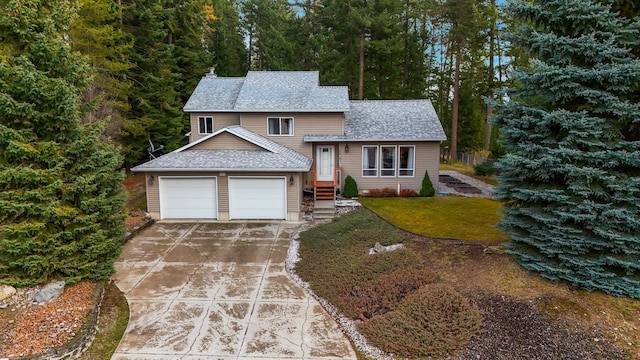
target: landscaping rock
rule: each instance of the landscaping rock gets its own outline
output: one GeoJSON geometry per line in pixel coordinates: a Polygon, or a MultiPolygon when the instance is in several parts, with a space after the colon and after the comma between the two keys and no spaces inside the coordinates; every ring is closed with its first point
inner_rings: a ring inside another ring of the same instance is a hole
{"type": "Polygon", "coordinates": [[[390,251],[392,251],[403,247],[403,244],[397,244],[386,246],[382,246],[378,241],[374,246],[374,247],[369,250],[369,254],[375,254],[390,251]]]}
{"type": "Polygon", "coordinates": [[[0,285],[0,301],[7,299],[11,297],[16,293],[16,289],[14,287],[7,285],[0,285]]]}
{"type": "Polygon", "coordinates": [[[65,281],[55,281],[48,284],[41,289],[33,298],[33,302],[40,303],[45,303],[55,299],[59,297],[63,293],[65,286],[65,281]]]}

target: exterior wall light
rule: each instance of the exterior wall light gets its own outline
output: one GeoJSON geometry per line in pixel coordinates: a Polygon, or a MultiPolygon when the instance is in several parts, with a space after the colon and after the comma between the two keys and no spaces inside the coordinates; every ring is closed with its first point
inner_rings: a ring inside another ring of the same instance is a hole
{"type": "Polygon", "coordinates": [[[148,183],[151,187],[154,183],[154,181],[155,179],[153,174],[150,174],[148,181],[148,183]]]}
{"type": "Polygon", "coordinates": [[[289,180],[289,185],[293,185],[294,183],[294,178],[291,174],[289,180]]]}
{"type": "Polygon", "coordinates": [[[345,152],[349,152],[349,144],[348,143],[346,144],[344,150],[345,148],[345,152]]]}

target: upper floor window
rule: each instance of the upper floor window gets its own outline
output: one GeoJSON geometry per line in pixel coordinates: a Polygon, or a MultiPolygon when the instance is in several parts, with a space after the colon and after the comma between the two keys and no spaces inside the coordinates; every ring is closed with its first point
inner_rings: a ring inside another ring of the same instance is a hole
{"type": "Polygon", "coordinates": [[[377,176],[378,164],[377,156],[378,154],[378,146],[362,146],[362,176],[365,177],[377,176]]]}
{"type": "Polygon", "coordinates": [[[213,117],[207,116],[199,116],[198,119],[198,133],[201,134],[209,134],[213,133],[213,117]]]}
{"type": "Polygon", "coordinates": [[[415,146],[399,146],[399,162],[398,166],[399,172],[399,176],[403,176],[412,177],[414,176],[415,156],[415,146]]]}
{"type": "Polygon", "coordinates": [[[292,136],[294,133],[294,119],[291,117],[268,117],[268,135],[285,135],[292,136]]]}
{"type": "Polygon", "coordinates": [[[381,176],[386,177],[384,176],[392,177],[396,175],[396,146],[381,146],[381,176]]]}

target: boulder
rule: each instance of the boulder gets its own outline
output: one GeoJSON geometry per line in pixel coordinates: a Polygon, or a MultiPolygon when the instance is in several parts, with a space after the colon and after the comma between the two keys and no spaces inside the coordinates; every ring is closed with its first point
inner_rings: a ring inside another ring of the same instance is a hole
{"type": "Polygon", "coordinates": [[[16,293],[16,289],[14,287],[7,285],[0,285],[0,301],[7,299],[11,297],[16,293]]]}
{"type": "Polygon", "coordinates": [[[65,286],[65,281],[55,281],[46,285],[37,293],[33,296],[33,301],[39,303],[45,303],[55,299],[59,297],[63,293],[65,286]]]}

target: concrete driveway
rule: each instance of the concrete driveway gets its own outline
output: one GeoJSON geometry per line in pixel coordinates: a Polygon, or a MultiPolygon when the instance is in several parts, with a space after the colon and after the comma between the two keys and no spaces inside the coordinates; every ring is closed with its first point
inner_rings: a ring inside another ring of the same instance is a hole
{"type": "Polygon", "coordinates": [[[294,224],[280,223],[259,224],[255,223],[156,223],[128,242],[116,264],[115,283],[124,293],[129,303],[131,315],[129,325],[112,359],[337,359],[357,359],[350,343],[338,326],[319,304],[290,279],[285,270],[285,260],[291,234],[298,227],[294,224]]]}

